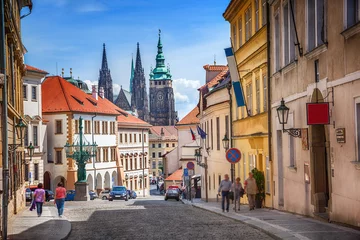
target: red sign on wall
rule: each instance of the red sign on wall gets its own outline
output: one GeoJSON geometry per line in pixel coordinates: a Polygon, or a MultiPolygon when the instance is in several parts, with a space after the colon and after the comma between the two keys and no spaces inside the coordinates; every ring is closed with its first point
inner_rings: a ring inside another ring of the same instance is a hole
{"type": "Polygon", "coordinates": [[[308,103],[306,104],[307,110],[307,124],[310,125],[323,125],[330,124],[329,105],[328,101],[324,103],[308,103]]]}

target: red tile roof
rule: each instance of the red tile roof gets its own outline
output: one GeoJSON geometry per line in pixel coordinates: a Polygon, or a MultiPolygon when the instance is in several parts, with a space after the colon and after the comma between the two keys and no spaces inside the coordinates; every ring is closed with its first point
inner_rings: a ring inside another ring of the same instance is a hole
{"type": "Polygon", "coordinates": [[[157,136],[161,137],[161,129],[163,129],[164,135],[166,137],[174,136],[177,137],[177,128],[176,130],[175,126],[152,126],[150,130],[152,134],[159,135],[157,136]]]}
{"type": "Polygon", "coordinates": [[[25,69],[29,71],[37,72],[40,73],[47,74],[49,73],[45,71],[31,66],[29,65],[25,65],[25,69]]]}
{"type": "Polygon", "coordinates": [[[181,181],[182,179],[183,174],[183,170],[181,169],[179,169],[177,170],[164,180],[167,181],[181,181]]]}
{"type": "Polygon", "coordinates": [[[176,125],[181,125],[196,124],[200,123],[200,121],[197,117],[198,113],[199,115],[199,109],[197,105],[193,110],[189,112],[186,116],[179,121],[176,125]]]}
{"type": "Polygon", "coordinates": [[[105,98],[98,97],[98,100],[92,97],[93,96],[84,92],[80,89],[58,76],[52,76],[47,78],[46,78],[42,84],[42,112],[45,113],[68,112],[74,112],[95,113],[107,115],[119,115],[124,111],[105,98]]]}
{"type": "Polygon", "coordinates": [[[199,88],[200,90],[206,87],[210,88],[216,85],[219,81],[220,80],[225,76],[228,71],[228,67],[225,68],[227,69],[225,69],[218,74],[211,80],[210,81],[199,88]]]}
{"type": "Polygon", "coordinates": [[[130,114],[126,114],[128,115],[121,115],[117,117],[117,122],[121,125],[128,125],[141,126],[150,127],[152,126],[148,123],[130,114]]]}
{"type": "Polygon", "coordinates": [[[212,65],[206,64],[208,65],[204,65],[203,68],[208,71],[221,71],[226,70],[229,68],[225,65],[212,65]]]}

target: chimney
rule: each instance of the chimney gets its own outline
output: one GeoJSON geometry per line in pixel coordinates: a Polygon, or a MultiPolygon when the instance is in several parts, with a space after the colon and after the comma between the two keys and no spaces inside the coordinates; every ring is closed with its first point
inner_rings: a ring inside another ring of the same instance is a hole
{"type": "Polygon", "coordinates": [[[64,68],[62,68],[62,77],[64,77],[64,68]]]}
{"type": "Polygon", "coordinates": [[[97,100],[98,100],[98,96],[97,92],[96,85],[92,85],[92,97],[97,100]]]}
{"type": "Polygon", "coordinates": [[[72,68],[70,68],[70,76],[72,79],[72,68]]]}
{"type": "Polygon", "coordinates": [[[99,96],[102,98],[104,98],[104,88],[102,87],[100,87],[99,92],[99,96]]]}
{"type": "Polygon", "coordinates": [[[164,136],[164,131],[162,127],[161,130],[161,136],[164,136]]]}

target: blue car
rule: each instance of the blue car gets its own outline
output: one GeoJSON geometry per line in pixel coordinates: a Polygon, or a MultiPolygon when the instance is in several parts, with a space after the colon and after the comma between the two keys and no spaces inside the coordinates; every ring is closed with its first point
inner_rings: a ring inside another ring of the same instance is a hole
{"type": "Polygon", "coordinates": [[[109,201],[113,201],[114,199],[118,199],[128,201],[129,197],[128,192],[126,188],[127,187],[121,186],[114,186],[110,192],[109,197],[109,201]]]}
{"type": "Polygon", "coordinates": [[[75,190],[68,190],[66,193],[65,201],[74,201],[75,195],[75,190]]]}
{"type": "Polygon", "coordinates": [[[136,199],[137,197],[137,195],[135,191],[131,191],[129,195],[130,197],[130,199],[136,199]]]}

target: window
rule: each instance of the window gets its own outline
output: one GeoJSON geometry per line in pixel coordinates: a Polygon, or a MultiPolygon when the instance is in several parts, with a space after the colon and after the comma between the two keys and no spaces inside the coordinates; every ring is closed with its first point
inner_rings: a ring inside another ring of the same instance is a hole
{"type": "Polygon", "coordinates": [[[219,174],[218,177],[218,185],[222,184],[221,183],[221,174],[219,174]]]}
{"type": "Polygon", "coordinates": [[[270,177],[271,179],[270,172],[270,167],[269,156],[266,156],[266,176],[265,191],[266,193],[270,193],[270,177]]]}
{"type": "Polygon", "coordinates": [[[24,134],[25,133],[24,139],[24,143],[25,147],[29,146],[29,141],[28,132],[28,128],[25,128],[24,134]]]}
{"type": "Polygon", "coordinates": [[[29,181],[29,164],[25,164],[25,169],[24,176],[25,174],[24,178],[25,176],[25,181],[29,181]]]}
{"type": "Polygon", "coordinates": [[[163,165],[162,160],[159,160],[158,163],[158,167],[160,167],[158,168],[163,167],[163,165]]]}
{"type": "Polygon", "coordinates": [[[26,100],[27,100],[27,85],[23,85],[23,99],[26,100]]]}
{"type": "Polygon", "coordinates": [[[257,114],[260,113],[260,104],[261,106],[260,101],[260,81],[258,77],[256,80],[255,78],[256,92],[256,112],[257,114]]]}
{"type": "Polygon", "coordinates": [[[230,137],[229,134],[230,130],[229,129],[229,117],[227,114],[225,117],[225,135],[229,138],[230,137]]]}
{"type": "Polygon", "coordinates": [[[38,126],[33,126],[33,146],[38,146],[38,126]]]}
{"type": "Polygon", "coordinates": [[[137,137],[136,139],[137,135],[135,133],[134,135],[134,143],[138,142],[137,141],[137,137]]]}
{"type": "Polygon", "coordinates": [[[132,143],[132,134],[130,132],[129,137],[129,142],[132,143]]]}
{"type": "Polygon", "coordinates": [[[34,165],[34,179],[35,181],[39,180],[39,165],[40,164],[36,163],[34,165]]]}
{"type": "Polygon", "coordinates": [[[217,150],[220,150],[220,119],[218,116],[216,119],[216,132],[217,130],[216,134],[217,148],[217,150]]]}
{"type": "Polygon", "coordinates": [[[32,86],[32,99],[33,101],[37,101],[37,87],[36,86],[32,86]]]}
{"type": "Polygon", "coordinates": [[[358,98],[356,99],[355,108],[355,114],[356,132],[356,137],[357,155],[357,161],[360,161],[360,98],[358,98]]]}
{"type": "Polygon", "coordinates": [[[246,9],[245,14],[245,41],[248,41],[251,37],[252,31],[251,14],[252,14],[251,9],[251,5],[246,9]]]}
{"type": "Polygon", "coordinates": [[[108,156],[108,148],[104,147],[106,148],[103,148],[103,162],[108,162],[109,161],[108,156]]]}
{"type": "Polygon", "coordinates": [[[275,12],[274,21],[274,27],[275,31],[274,36],[275,44],[274,42],[275,48],[275,70],[276,72],[279,71],[281,66],[280,65],[280,27],[279,14],[279,10],[278,8],[275,12]]]}
{"type": "Polygon", "coordinates": [[[211,150],[213,150],[213,121],[211,118],[211,150]]]}
{"type": "Polygon", "coordinates": [[[262,8],[262,26],[264,26],[267,22],[267,12],[266,5],[267,1],[265,0],[261,0],[262,8]]]}
{"type": "Polygon", "coordinates": [[[255,0],[255,32],[258,31],[259,27],[259,0],[255,0]]]}
{"type": "Polygon", "coordinates": [[[119,136],[120,140],[120,143],[123,143],[123,136],[121,132],[119,136]]]}
{"type": "Polygon", "coordinates": [[[75,134],[78,134],[79,132],[79,120],[75,120],[75,134]]]}
{"type": "Polygon", "coordinates": [[[62,134],[62,120],[55,120],[55,134],[62,134]]]}
{"type": "Polygon", "coordinates": [[[110,134],[115,134],[116,126],[116,122],[110,122],[110,134]]]}
{"type": "Polygon", "coordinates": [[[248,107],[249,115],[251,115],[252,109],[252,83],[250,82],[251,83],[246,86],[247,102],[248,107]]]}
{"type": "Polygon", "coordinates": [[[345,0],[346,8],[346,27],[348,28],[354,25],[360,21],[360,0],[345,0]]]}
{"type": "Polygon", "coordinates": [[[239,36],[239,46],[240,48],[243,44],[242,37],[243,36],[242,31],[242,16],[240,16],[238,20],[238,26],[239,34],[238,32],[239,36]]]}
{"type": "Polygon", "coordinates": [[[209,177],[209,183],[208,181],[209,189],[210,191],[211,189],[211,177],[209,175],[208,179],[209,177]]]}
{"type": "Polygon", "coordinates": [[[90,134],[91,132],[91,121],[89,120],[85,120],[84,123],[84,133],[86,134],[90,134]]]}
{"type": "Polygon", "coordinates": [[[158,148],[161,148],[161,143],[159,143],[158,146],[158,148]]]}
{"type": "Polygon", "coordinates": [[[154,144],[152,144],[152,148],[155,148],[157,146],[154,144]]]}
{"type": "Polygon", "coordinates": [[[147,142],[146,134],[144,134],[144,142],[147,142]]]}
{"type": "Polygon", "coordinates": [[[161,158],[162,154],[161,152],[158,152],[158,157],[161,158]]]}
{"type": "Polygon", "coordinates": [[[111,148],[111,161],[116,161],[116,148],[111,148]]]}
{"type": "Polygon", "coordinates": [[[95,130],[94,128],[94,134],[100,134],[100,121],[95,121],[94,123],[95,127],[94,125],[95,130]]]}
{"type": "Polygon", "coordinates": [[[267,79],[266,75],[263,75],[263,108],[265,113],[267,110],[267,102],[268,96],[267,83],[267,79]]]}
{"type": "Polygon", "coordinates": [[[101,148],[97,148],[96,154],[96,158],[95,161],[97,162],[101,162],[101,148]]]}
{"type": "Polygon", "coordinates": [[[237,44],[236,40],[237,38],[236,27],[235,22],[232,26],[233,38],[233,48],[236,49],[237,49],[237,44]]]}
{"type": "Polygon", "coordinates": [[[319,82],[320,79],[319,74],[319,61],[318,59],[314,61],[315,73],[315,82],[319,82]]]}
{"type": "Polygon", "coordinates": [[[55,164],[62,164],[62,149],[56,149],[55,151],[56,153],[55,164]]]}
{"type": "Polygon", "coordinates": [[[308,0],[307,3],[307,24],[308,22],[307,29],[308,39],[307,46],[307,50],[310,51],[324,43],[325,30],[324,13],[324,0],[308,0]]]}
{"type": "MultiPolygon", "coordinates": [[[[205,125],[206,133],[210,134],[209,129],[209,121],[208,121],[204,123],[206,124],[205,125]]],[[[209,141],[210,137],[207,137],[205,140],[207,149],[210,145],[209,144],[210,139],[209,141]]]]}
{"type": "Polygon", "coordinates": [[[139,136],[139,141],[141,144],[142,141],[141,134],[137,135],[139,136]]]}
{"type": "Polygon", "coordinates": [[[175,143],[172,143],[172,147],[175,147],[175,143]]]}
{"type": "MultiPolygon", "coordinates": [[[[155,169],[156,167],[156,161],[154,159],[152,162],[152,168],[155,169]]],[[[155,174],[154,175],[155,177],[155,174]]]]}
{"type": "Polygon", "coordinates": [[[104,121],[102,123],[102,134],[108,134],[108,122],[104,121]]]}
{"type": "MultiPolygon", "coordinates": [[[[288,2],[284,5],[283,10],[283,14],[284,34],[284,64],[287,65],[293,61],[295,60],[295,29],[291,11],[290,2],[288,2]]],[[[291,3],[294,9],[294,0],[290,0],[292,1],[291,3]]],[[[295,9],[294,12],[295,14],[295,9]]]]}
{"type": "Polygon", "coordinates": [[[125,143],[127,143],[127,134],[123,134],[125,135],[125,143]]]}
{"type": "Polygon", "coordinates": [[[143,160],[140,156],[139,160],[140,162],[140,169],[143,169],[143,160]]]}
{"type": "Polygon", "coordinates": [[[134,169],[138,169],[137,158],[135,156],[134,162],[135,164],[134,169]]]}
{"type": "Polygon", "coordinates": [[[250,170],[249,168],[250,171],[255,168],[256,168],[256,155],[249,154],[249,166],[250,170]]]}
{"type": "Polygon", "coordinates": [[[295,167],[295,158],[294,143],[294,137],[290,136],[289,137],[289,151],[290,157],[289,155],[290,164],[289,162],[290,166],[289,164],[290,167],[295,167]]]}
{"type": "Polygon", "coordinates": [[[156,153],[154,152],[152,152],[152,158],[155,158],[156,156],[155,157],[156,153]]]}
{"type": "Polygon", "coordinates": [[[166,147],[168,148],[169,147],[169,143],[166,143],[166,147]]]}

